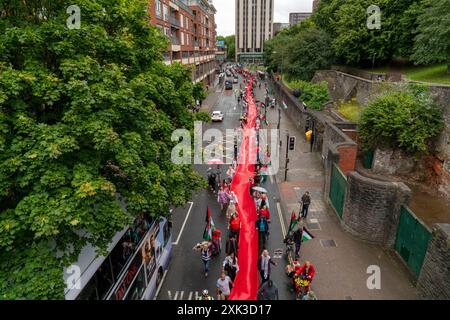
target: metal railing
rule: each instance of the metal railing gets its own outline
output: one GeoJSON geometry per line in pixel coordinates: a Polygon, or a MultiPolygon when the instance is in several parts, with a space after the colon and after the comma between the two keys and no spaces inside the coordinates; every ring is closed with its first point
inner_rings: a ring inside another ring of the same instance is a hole
{"type": "Polygon", "coordinates": [[[181,25],[179,20],[175,17],[171,16],[170,19],[171,25],[173,26],[180,27],[181,25]]]}
{"type": "Polygon", "coordinates": [[[178,38],[173,36],[171,38],[172,45],[180,45],[180,42],[178,38]]]}

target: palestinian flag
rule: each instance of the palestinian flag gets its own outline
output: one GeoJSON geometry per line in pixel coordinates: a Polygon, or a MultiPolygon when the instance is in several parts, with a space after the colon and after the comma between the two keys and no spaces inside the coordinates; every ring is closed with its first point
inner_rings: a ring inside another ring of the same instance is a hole
{"type": "Polygon", "coordinates": [[[211,214],[209,207],[207,209],[206,222],[206,226],[204,231],[203,238],[206,241],[210,241],[212,238],[212,232],[215,227],[211,214]]]}
{"type": "Polygon", "coordinates": [[[293,211],[291,217],[291,219],[289,227],[288,234],[293,230],[296,225],[298,221],[297,222],[295,211],[293,211]]]}
{"type": "Polygon", "coordinates": [[[314,238],[314,236],[305,228],[307,227],[303,227],[302,238],[302,242],[305,242],[314,238]]]}

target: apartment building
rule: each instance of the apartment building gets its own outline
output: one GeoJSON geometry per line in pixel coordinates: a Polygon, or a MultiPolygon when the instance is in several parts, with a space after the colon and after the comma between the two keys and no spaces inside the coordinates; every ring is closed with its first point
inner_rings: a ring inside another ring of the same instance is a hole
{"type": "Polygon", "coordinates": [[[215,18],[216,10],[211,1],[203,0],[149,0],[148,9],[151,23],[159,28],[163,34],[167,36],[170,40],[170,44],[167,51],[164,55],[165,63],[170,64],[176,62],[192,66],[192,78],[194,82],[198,82],[202,81],[206,85],[212,85],[215,80],[216,61],[215,57],[216,49],[216,29],[215,18]]]}
{"type": "Polygon", "coordinates": [[[236,0],[236,58],[238,62],[245,63],[258,63],[263,61],[264,46],[264,42],[272,38],[273,36],[273,32],[274,0],[236,0]]]}
{"type": "Polygon", "coordinates": [[[311,12],[305,13],[299,12],[295,12],[297,13],[290,13],[289,15],[290,27],[292,27],[297,24],[306,19],[310,17],[312,14],[311,12]]]}
{"type": "Polygon", "coordinates": [[[285,29],[289,28],[290,26],[290,24],[288,23],[273,23],[273,36],[275,36],[280,32],[285,29]]]}

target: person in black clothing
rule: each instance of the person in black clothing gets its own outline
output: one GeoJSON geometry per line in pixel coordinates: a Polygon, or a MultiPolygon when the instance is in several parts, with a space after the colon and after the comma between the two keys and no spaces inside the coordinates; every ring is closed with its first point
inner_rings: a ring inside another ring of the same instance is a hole
{"type": "Polygon", "coordinates": [[[300,255],[300,251],[302,242],[303,228],[303,221],[304,220],[300,219],[292,235],[292,238],[295,244],[295,260],[299,260],[298,259],[300,255]]]}
{"type": "Polygon", "coordinates": [[[208,181],[208,185],[215,194],[217,185],[216,178],[216,174],[213,172],[209,172],[208,175],[207,179],[208,181]]]}
{"type": "Polygon", "coordinates": [[[226,244],[226,253],[227,255],[231,255],[231,253],[234,253],[237,257],[238,251],[238,244],[237,237],[234,235],[230,235],[229,239],[226,244]]]}
{"type": "Polygon", "coordinates": [[[303,196],[302,196],[301,200],[302,208],[301,212],[301,216],[306,219],[308,212],[309,206],[311,203],[311,199],[310,195],[308,191],[307,190],[303,196]]]}

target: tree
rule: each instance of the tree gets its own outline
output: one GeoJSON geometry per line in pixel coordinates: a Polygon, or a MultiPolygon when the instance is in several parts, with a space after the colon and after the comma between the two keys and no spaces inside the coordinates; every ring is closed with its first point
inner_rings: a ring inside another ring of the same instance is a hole
{"type": "Polygon", "coordinates": [[[179,65],[165,66],[161,57],[168,43],[157,28],[150,26],[145,11],[147,2],[143,0],[77,0],[82,13],[81,30],[71,30],[66,27],[68,0],[4,1],[0,5],[0,285],[1,299],[60,299],[64,297],[63,268],[76,260],[82,247],[89,243],[98,248],[98,254],[105,253],[111,238],[138,214],[145,212],[154,217],[169,213],[169,205],[182,205],[190,198],[191,192],[203,186],[203,179],[188,165],[176,165],[171,162],[172,130],[181,127],[192,129],[194,117],[185,106],[193,103],[194,88],[189,70],[179,65]],[[121,206],[120,198],[126,207],[121,206]]]}
{"type": "Polygon", "coordinates": [[[293,91],[300,90],[300,95],[299,99],[305,103],[308,108],[316,110],[322,110],[325,103],[329,102],[330,98],[329,96],[328,85],[326,81],[315,83],[305,81],[297,80],[289,83],[289,85],[293,91]]]}
{"type": "Polygon", "coordinates": [[[230,60],[234,61],[235,59],[235,35],[231,35],[226,37],[222,36],[219,36],[215,39],[222,41],[224,41],[227,47],[227,59],[230,60]]]}
{"type": "Polygon", "coordinates": [[[430,145],[434,138],[440,133],[443,128],[443,118],[442,111],[431,101],[426,87],[418,86],[411,86],[406,89],[392,91],[386,94],[377,97],[368,104],[363,110],[358,130],[363,147],[367,149],[372,149],[380,147],[399,148],[412,155],[417,156],[425,154],[429,151],[430,145]]]}
{"type": "Polygon", "coordinates": [[[302,21],[298,24],[290,28],[284,29],[276,35],[277,36],[265,42],[264,47],[264,56],[265,64],[268,68],[268,70],[274,72],[279,71],[285,73],[289,68],[290,63],[287,59],[294,49],[294,52],[302,48],[293,48],[290,45],[296,36],[307,33],[315,26],[311,19],[307,19],[302,21]]]}
{"type": "Polygon", "coordinates": [[[450,4],[450,0],[424,0],[425,8],[423,12],[418,18],[418,26],[417,31],[418,33],[414,40],[414,52],[411,58],[418,64],[429,64],[433,63],[446,62],[448,66],[448,73],[450,73],[450,17],[449,12],[450,4]]]}
{"type": "Polygon", "coordinates": [[[290,79],[299,79],[307,81],[311,80],[317,70],[329,68],[334,58],[334,53],[331,47],[331,40],[325,32],[314,28],[309,28],[304,31],[299,33],[287,43],[284,69],[290,79]]]}

